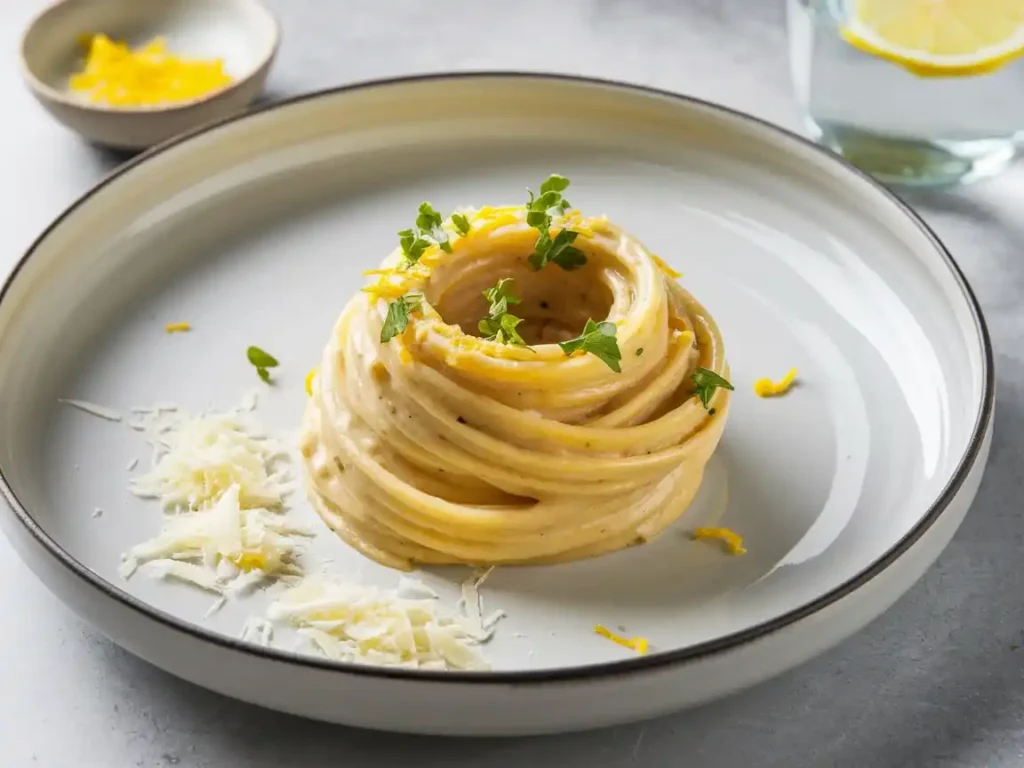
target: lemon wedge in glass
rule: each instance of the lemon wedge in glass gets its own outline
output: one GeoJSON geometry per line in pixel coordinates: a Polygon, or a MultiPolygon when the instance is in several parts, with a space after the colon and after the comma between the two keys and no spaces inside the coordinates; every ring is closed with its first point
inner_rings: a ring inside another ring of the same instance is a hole
{"type": "Polygon", "coordinates": [[[993,71],[1024,53],[1024,0],[850,0],[847,20],[840,30],[844,39],[860,50],[896,63],[918,76],[943,77],[978,75],[993,71]]]}

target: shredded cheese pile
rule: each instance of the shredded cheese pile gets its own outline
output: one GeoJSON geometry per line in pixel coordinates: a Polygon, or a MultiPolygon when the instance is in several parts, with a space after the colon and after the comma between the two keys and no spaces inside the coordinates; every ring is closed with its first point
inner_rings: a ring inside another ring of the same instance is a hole
{"type": "Polygon", "coordinates": [[[244,418],[240,410],[192,419],[172,405],[151,409],[133,409],[139,418],[129,425],[148,434],[157,452],[153,466],[148,473],[133,480],[130,485],[131,492],[143,498],[159,498],[165,510],[199,510],[214,504],[232,487],[239,487],[241,508],[280,508],[285,495],[291,490],[291,476],[286,467],[281,466],[287,457],[285,449],[274,440],[262,434],[254,424],[244,418]]]}
{"type": "Polygon", "coordinates": [[[225,71],[222,59],[203,60],[179,57],[169,52],[163,39],[157,38],[133,52],[125,42],[115,42],[105,35],[97,34],[89,38],[87,59],[82,70],[72,75],[69,81],[69,90],[85,95],[91,102],[121,107],[149,106],[198,99],[226,86],[233,80],[225,71]]]}
{"type": "MultiPolygon", "coordinates": [[[[491,628],[464,616],[442,614],[438,609],[438,595],[421,582],[401,577],[397,589],[392,590],[309,577],[288,591],[268,608],[267,617],[273,621],[286,621],[297,627],[297,632],[319,652],[331,659],[344,662],[425,669],[483,670],[490,668],[477,646],[489,639],[491,628]]],[[[477,578],[471,591],[480,583],[477,578]]]]}
{"type": "Polygon", "coordinates": [[[133,547],[125,553],[120,573],[128,579],[141,564],[149,563],[151,568],[166,578],[175,578],[219,594],[235,594],[263,580],[300,575],[301,571],[295,563],[300,546],[300,537],[312,536],[312,532],[290,523],[286,516],[261,508],[244,508],[240,503],[240,487],[232,484],[219,498],[216,504],[207,509],[166,516],[162,530],[156,537],[133,547]]]}
{"type": "Polygon", "coordinates": [[[783,379],[776,383],[769,378],[763,378],[756,380],[753,386],[755,393],[760,397],[764,398],[782,395],[787,393],[794,383],[797,375],[797,368],[791,368],[783,379]]]}
{"type": "Polygon", "coordinates": [[[741,555],[746,554],[746,550],[743,545],[743,538],[731,530],[726,528],[716,527],[707,527],[703,528],[697,528],[693,533],[694,540],[717,540],[722,542],[731,555],[741,555]]]}
{"type": "Polygon", "coordinates": [[[613,632],[602,625],[594,625],[594,631],[595,633],[621,646],[634,651],[640,655],[645,655],[649,649],[649,643],[645,638],[641,637],[626,638],[613,632]]]}

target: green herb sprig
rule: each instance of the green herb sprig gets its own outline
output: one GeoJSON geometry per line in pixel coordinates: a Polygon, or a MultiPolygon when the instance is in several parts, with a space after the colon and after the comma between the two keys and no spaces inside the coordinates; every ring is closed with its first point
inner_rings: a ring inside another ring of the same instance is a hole
{"type": "Polygon", "coordinates": [[[427,202],[422,202],[419,207],[415,227],[399,231],[400,244],[403,254],[408,262],[412,264],[417,263],[426,249],[432,245],[436,245],[446,252],[451,254],[452,248],[447,232],[442,227],[442,216],[427,202]]]}
{"type": "Polygon", "coordinates": [[[710,402],[716,390],[720,388],[732,391],[734,387],[731,383],[719,374],[704,368],[698,367],[691,377],[696,386],[696,394],[705,408],[709,413],[713,414],[715,410],[709,407],[710,402]]]}
{"type": "Polygon", "coordinates": [[[461,236],[467,236],[471,228],[470,222],[466,216],[461,214],[454,213],[451,218],[453,224],[461,236]]]}
{"type": "Polygon", "coordinates": [[[501,343],[522,346],[526,346],[525,342],[516,329],[523,319],[508,313],[509,306],[520,303],[520,299],[512,293],[512,287],[515,281],[511,278],[501,278],[495,286],[484,291],[483,295],[490,302],[488,316],[479,321],[478,326],[485,339],[501,343]]]}
{"type": "Polygon", "coordinates": [[[567,271],[579,268],[588,262],[585,254],[573,245],[579,233],[564,229],[560,230],[552,239],[550,232],[554,213],[563,214],[572,207],[569,201],[563,197],[562,193],[570,184],[569,179],[554,173],[541,185],[539,196],[535,197],[532,190],[527,190],[530,197],[526,205],[528,224],[540,232],[532,253],[527,260],[534,270],[540,270],[551,261],[567,271]]]}
{"type": "Polygon", "coordinates": [[[255,366],[260,379],[269,384],[270,382],[270,374],[268,369],[279,366],[278,360],[265,351],[255,346],[250,346],[247,350],[247,357],[250,363],[255,366]]]}
{"type": "Polygon", "coordinates": [[[588,319],[582,334],[578,337],[564,342],[559,342],[559,346],[568,357],[577,351],[582,350],[594,355],[600,359],[611,369],[616,372],[621,372],[621,354],[616,337],[616,327],[614,323],[606,321],[596,324],[592,319],[588,319]]]}
{"type": "Polygon", "coordinates": [[[380,338],[381,343],[386,343],[396,336],[405,331],[409,323],[411,313],[421,308],[423,295],[410,293],[398,298],[388,304],[387,313],[382,328],[380,338]]]}

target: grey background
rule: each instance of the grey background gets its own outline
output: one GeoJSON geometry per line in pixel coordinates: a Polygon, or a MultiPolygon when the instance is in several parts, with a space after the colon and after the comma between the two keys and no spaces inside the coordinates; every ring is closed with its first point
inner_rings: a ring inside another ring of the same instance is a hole
{"type": "MultiPolygon", "coordinates": [[[[309,722],[240,704],[174,679],[110,644],[56,601],[0,540],[0,766],[118,768],[122,766],[247,767],[395,766],[501,768],[523,765],[598,768],[626,766],[852,766],[1024,766],[1024,552],[1020,522],[1024,420],[1021,343],[1024,319],[1019,303],[1024,285],[1024,172],[1018,167],[999,178],[958,192],[910,196],[964,268],[984,307],[996,344],[998,381],[997,424],[990,465],[974,508],[951,546],[917,586],[882,619],[829,654],[783,677],[717,704],[648,723],[562,737],[494,741],[446,740],[367,733],[309,722]]],[[[499,4],[482,0],[271,0],[284,26],[284,45],[270,85],[272,98],[360,79],[427,71],[496,68],[582,73],[659,86],[723,102],[794,129],[798,126],[788,81],[782,0],[519,0],[499,4]]],[[[6,272],[42,227],[118,161],[85,145],[47,118],[20,86],[15,53],[21,30],[42,4],[37,0],[0,0],[0,272],[6,272]]]]}

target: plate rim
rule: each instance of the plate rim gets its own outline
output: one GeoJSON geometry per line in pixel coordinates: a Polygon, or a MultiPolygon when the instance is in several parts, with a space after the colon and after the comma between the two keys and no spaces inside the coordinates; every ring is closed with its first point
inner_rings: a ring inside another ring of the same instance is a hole
{"type": "Polygon", "coordinates": [[[658,97],[682,107],[695,107],[743,123],[801,146],[867,183],[922,233],[945,264],[966,301],[982,351],[982,403],[967,446],[952,475],[920,520],[882,555],[835,588],[798,607],[753,626],[709,641],[660,653],[572,667],[487,671],[440,671],[368,666],[323,659],[282,649],[254,645],[189,622],[146,603],[94,572],[58,544],[39,524],[11,488],[0,462],[0,493],[14,517],[50,556],[89,586],[143,617],[202,641],[265,661],[299,665],[312,670],[417,683],[438,682],[479,685],[538,684],[603,679],[682,666],[734,651],[819,613],[862,588],[900,559],[933,527],[956,497],[978,462],[994,415],[995,388],[994,355],[989,331],[980,305],[961,268],[931,227],[904,201],[874,178],[806,137],[751,114],[704,99],[638,83],[579,75],[524,71],[482,70],[415,74],[365,80],[311,91],[267,104],[192,129],[148,149],[115,168],[63,210],[33,241],[0,285],[0,304],[6,298],[22,269],[50,235],[92,197],[130,171],[169,150],[229,124],[308,101],[405,84],[469,80],[535,80],[604,89],[611,94],[630,93],[658,97]]]}

